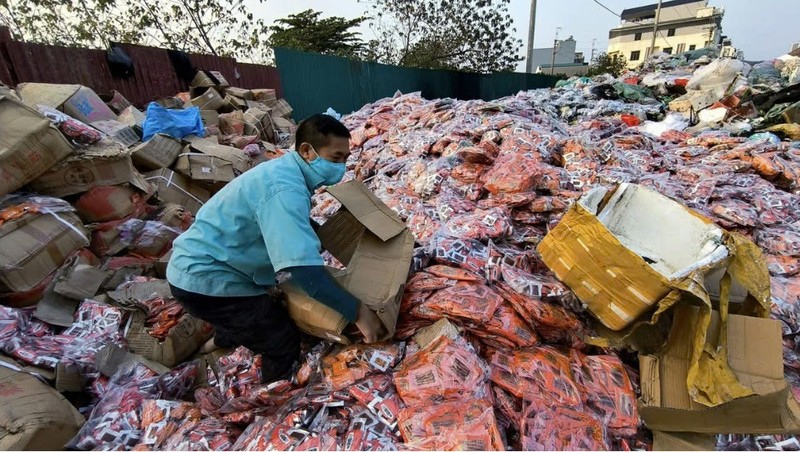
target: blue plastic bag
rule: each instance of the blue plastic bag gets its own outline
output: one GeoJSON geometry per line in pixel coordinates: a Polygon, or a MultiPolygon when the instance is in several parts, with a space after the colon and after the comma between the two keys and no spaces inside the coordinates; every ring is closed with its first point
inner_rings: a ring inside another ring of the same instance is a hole
{"type": "Polygon", "coordinates": [[[143,142],[151,139],[154,135],[159,133],[168,135],[177,139],[181,139],[189,135],[205,136],[205,129],[200,115],[200,111],[198,107],[193,107],[183,110],[177,110],[167,109],[157,103],[153,102],[147,106],[146,118],[143,125],[143,142]]]}

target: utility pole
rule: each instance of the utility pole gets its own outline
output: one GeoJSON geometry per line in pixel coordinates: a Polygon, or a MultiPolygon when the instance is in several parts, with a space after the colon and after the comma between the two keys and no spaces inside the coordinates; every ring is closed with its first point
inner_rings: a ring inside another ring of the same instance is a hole
{"type": "Polygon", "coordinates": [[[592,42],[592,48],[591,50],[590,65],[594,60],[596,48],[596,39],[593,39],[592,42]]]}
{"type": "Polygon", "coordinates": [[[527,73],[531,73],[534,71],[533,64],[533,58],[534,42],[535,30],[536,14],[537,4],[537,0],[531,0],[529,23],[529,29],[527,46],[528,50],[527,58],[526,71],[527,73]]]}
{"type": "Polygon", "coordinates": [[[554,69],[556,54],[558,47],[558,36],[559,32],[561,29],[561,27],[557,27],[554,42],[553,50],[552,54],[551,67],[550,75],[554,75],[554,69]]]}
{"type": "Polygon", "coordinates": [[[662,0],[659,0],[658,2],[655,19],[650,49],[650,54],[651,56],[655,51],[656,36],[660,19],[660,15],[662,3],[662,0]]]}

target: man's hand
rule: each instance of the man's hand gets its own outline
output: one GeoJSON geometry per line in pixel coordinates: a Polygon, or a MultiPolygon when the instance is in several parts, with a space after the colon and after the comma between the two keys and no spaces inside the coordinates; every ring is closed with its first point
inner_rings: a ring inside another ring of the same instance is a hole
{"type": "Polygon", "coordinates": [[[367,344],[376,342],[382,335],[384,331],[381,321],[377,315],[363,303],[361,303],[358,317],[355,323],[358,328],[363,335],[367,344]]]}

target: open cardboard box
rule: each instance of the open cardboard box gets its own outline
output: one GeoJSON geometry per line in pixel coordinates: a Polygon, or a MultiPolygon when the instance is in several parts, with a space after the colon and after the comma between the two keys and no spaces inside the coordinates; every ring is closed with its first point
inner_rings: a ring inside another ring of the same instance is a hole
{"type": "MultiPolygon", "coordinates": [[[[649,429],[666,432],[762,434],[800,434],[800,407],[790,392],[790,386],[784,378],[782,350],[782,327],[776,320],[735,315],[729,315],[727,325],[727,362],[738,382],[753,393],[710,408],[697,403],[690,397],[687,382],[692,352],[693,332],[700,323],[700,308],[685,304],[675,307],[673,323],[666,349],[658,355],[640,355],[641,397],[639,403],[639,413],[649,429]]],[[[720,315],[714,310],[707,338],[707,349],[719,351],[716,346],[725,347],[725,342],[715,340],[720,337],[720,315]]],[[[705,384],[716,384],[707,374],[705,384]]]]}
{"type": "MultiPolygon", "coordinates": [[[[338,282],[360,300],[377,313],[387,332],[387,337],[393,336],[406,281],[412,259],[414,238],[401,219],[364,186],[361,182],[353,181],[328,188],[328,192],[342,203],[342,209],[321,226],[318,233],[322,246],[346,266],[346,270],[334,275],[338,282]]],[[[312,335],[345,343],[351,342],[343,333],[348,323],[338,312],[311,298],[289,282],[280,286],[287,294],[289,314],[301,329],[312,335]]]]}
{"type": "MultiPolygon", "coordinates": [[[[725,265],[730,252],[725,244],[725,231],[678,203],[649,189],[632,184],[622,184],[615,190],[597,188],[584,195],[545,238],[538,248],[544,262],[588,307],[591,312],[608,328],[619,331],[633,323],[675,289],[677,282],[698,271],[711,274],[725,265]]],[[[741,289],[734,286],[734,293],[742,293],[741,289]]]]}
{"type": "Polygon", "coordinates": [[[79,85],[53,84],[43,83],[22,83],[16,88],[23,102],[35,109],[39,105],[45,105],[53,108],[60,109],[70,116],[86,124],[90,124],[98,121],[117,120],[117,116],[95,92],[87,87],[79,85]]]}

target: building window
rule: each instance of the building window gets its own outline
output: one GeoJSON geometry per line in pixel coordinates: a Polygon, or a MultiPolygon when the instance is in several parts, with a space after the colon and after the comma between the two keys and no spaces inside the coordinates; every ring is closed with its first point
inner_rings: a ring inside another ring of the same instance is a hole
{"type": "Polygon", "coordinates": [[[672,47],[668,47],[663,49],[663,52],[668,54],[672,54],[673,49],[672,47]]]}
{"type": "Polygon", "coordinates": [[[634,40],[636,41],[640,41],[642,38],[642,34],[640,31],[639,33],[635,33],[634,40]]]}
{"type": "Polygon", "coordinates": [[[678,43],[677,49],[677,53],[684,53],[686,45],[683,43],[679,44],[678,43]]]}
{"type": "Polygon", "coordinates": [[[670,37],[675,36],[676,32],[676,29],[674,28],[670,28],[669,30],[668,28],[667,36],[670,37]]]}
{"type": "Polygon", "coordinates": [[[689,47],[689,51],[693,51],[696,50],[696,45],[690,45],[689,47]]]}
{"type": "Polygon", "coordinates": [[[640,59],[640,55],[641,55],[640,51],[632,51],[630,55],[630,61],[639,61],[640,59]]]}

